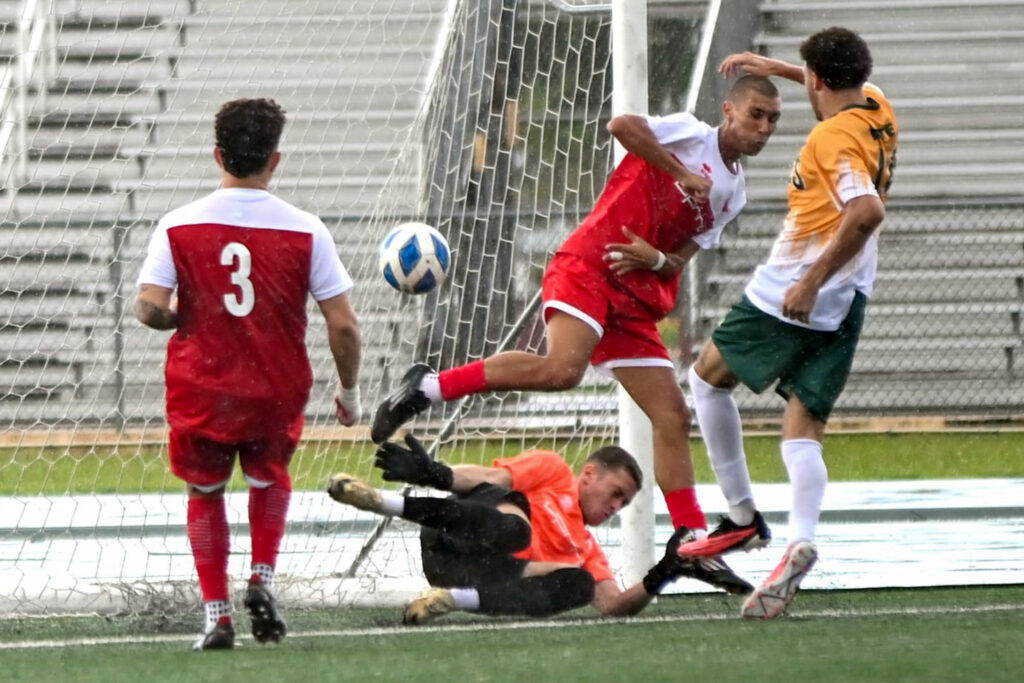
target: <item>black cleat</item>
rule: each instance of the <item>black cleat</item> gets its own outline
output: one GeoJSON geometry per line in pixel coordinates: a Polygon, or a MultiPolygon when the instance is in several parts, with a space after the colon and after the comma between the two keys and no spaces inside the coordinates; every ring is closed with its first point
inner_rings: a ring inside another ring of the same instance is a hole
{"type": "Polygon", "coordinates": [[[287,631],[285,623],[278,613],[275,600],[268,588],[260,581],[250,580],[243,603],[250,613],[252,633],[255,640],[261,643],[278,642],[285,636],[287,631]]]}
{"type": "Polygon", "coordinates": [[[429,407],[431,402],[419,388],[423,377],[435,372],[429,365],[417,363],[407,370],[400,381],[398,388],[394,391],[377,407],[371,428],[371,440],[377,444],[381,444],[391,437],[402,425],[429,407]]]}
{"type": "Polygon", "coordinates": [[[699,558],[691,560],[684,560],[682,575],[701,581],[734,595],[749,595],[754,591],[754,587],[735,573],[719,556],[711,558],[699,558]]]}
{"type": "Polygon", "coordinates": [[[199,637],[192,647],[193,651],[220,650],[230,650],[235,648],[235,633],[231,622],[226,621],[224,622],[217,622],[213,628],[199,637]]]}

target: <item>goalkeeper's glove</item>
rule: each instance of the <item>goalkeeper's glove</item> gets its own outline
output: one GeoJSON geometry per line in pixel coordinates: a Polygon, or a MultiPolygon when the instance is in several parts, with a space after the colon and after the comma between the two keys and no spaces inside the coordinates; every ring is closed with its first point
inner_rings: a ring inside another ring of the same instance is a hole
{"type": "Polygon", "coordinates": [[[450,490],[453,483],[453,470],[443,463],[433,460],[418,440],[410,434],[406,434],[405,439],[408,449],[392,442],[386,442],[380,446],[376,454],[375,465],[383,471],[382,478],[386,481],[401,481],[416,485],[427,486],[442,490],[450,490]]]}
{"type": "Polygon", "coordinates": [[[685,541],[693,540],[687,537],[693,533],[685,527],[680,527],[673,534],[666,545],[665,555],[647,572],[642,581],[645,591],[650,595],[657,595],[671,582],[683,575],[688,561],[678,555],[678,547],[685,541]]]}

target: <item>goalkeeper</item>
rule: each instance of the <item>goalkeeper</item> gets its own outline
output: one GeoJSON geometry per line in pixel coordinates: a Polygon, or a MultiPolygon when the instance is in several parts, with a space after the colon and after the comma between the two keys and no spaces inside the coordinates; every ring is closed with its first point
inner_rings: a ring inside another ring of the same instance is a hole
{"type": "MultiPolygon", "coordinates": [[[[489,614],[544,617],[589,604],[603,615],[622,616],[639,613],[668,583],[685,574],[687,561],[674,552],[681,541],[689,540],[677,532],[669,542],[667,552],[640,583],[621,591],[601,548],[585,525],[599,526],[629,504],[642,485],[642,473],[633,456],[616,446],[602,447],[589,456],[577,477],[558,453],[540,450],[528,451],[512,458],[494,460],[494,467],[467,465],[452,467],[433,460],[413,436],[406,435],[407,448],[390,441],[379,446],[375,463],[387,481],[401,481],[451,492],[451,497],[407,497],[395,491],[379,490],[348,474],[336,474],[327,489],[333,499],[365,510],[409,520],[420,524],[423,571],[432,587],[406,606],[403,618],[405,624],[421,624],[455,609],[489,614]]],[[[743,582],[735,592],[749,592],[751,586],[743,582]]]]}

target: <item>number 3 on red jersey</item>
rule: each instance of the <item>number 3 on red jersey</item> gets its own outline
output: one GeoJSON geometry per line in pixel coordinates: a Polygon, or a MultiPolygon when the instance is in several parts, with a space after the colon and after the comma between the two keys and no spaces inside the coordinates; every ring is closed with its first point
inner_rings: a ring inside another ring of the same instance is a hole
{"type": "Polygon", "coordinates": [[[247,247],[240,243],[232,242],[225,245],[221,253],[220,261],[222,265],[235,268],[231,274],[231,282],[240,291],[224,294],[223,299],[226,308],[229,313],[237,317],[243,317],[249,314],[253,310],[255,302],[255,294],[252,282],[249,278],[251,271],[252,261],[251,254],[247,247]]]}

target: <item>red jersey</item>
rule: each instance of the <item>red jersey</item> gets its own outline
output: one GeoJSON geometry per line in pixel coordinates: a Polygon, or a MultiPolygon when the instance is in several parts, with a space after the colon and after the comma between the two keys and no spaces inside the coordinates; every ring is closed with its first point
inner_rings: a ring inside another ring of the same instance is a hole
{"type": "Polygon", "coordinates": [[[577,478],[559,454],[551,451],[533,450],[512,458],[495,460],[493,466],[507,469],[512,477],[512,488],[526,495],[530,504],[532,534],[530,547],[516,554],[519,558],[537,561],[564,563],[585,569],[598,581],[615,579],[602,549],[592,535],[586,528],[579,502],[579,487],[577,478]]]}
{"type": "Polygon", "coordinates": [[[166,370],[167,416],[170,427],[230,444],[286,432],[298,437],[313,380],[305,345],[307,292],[320,301],[349,291],[352,281],[336,254],[334,241],[321,221],[262,190],[223,189],[166,215],[156,228],[137,282],[177,289],[179,326],[168,343],[166,370]]]}
{"type": "MultiPolygon", "coordinates": [[[[648,117],[647,121],[659,142],[671,151],[689,171],[712,179],[710,198],[699,205],[685,197],[670,174],[633,154],[627,154],[611,175],[593,210],[557,251],[578,256],[607,272],[608,266],[602,259],[607,244],[627,242],[621,228],[626,227],[664,253],[675,252],[691,239],[704,249],[717,245],[723,227],[740,212],[746,201],[744,178],[741,167],[730,169],[723,162],[718,144],[718,131],[686,113],[663,117],[648,117]]],[[[659,319],[673,309],[679,284],[679,274],[665,279],[653,271],[636,271],[622,276],[609,276],[610,284],[633,294],[659,319]]]]}

